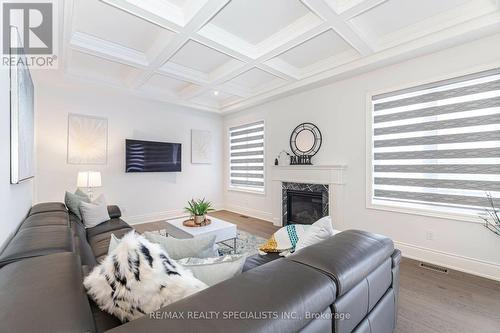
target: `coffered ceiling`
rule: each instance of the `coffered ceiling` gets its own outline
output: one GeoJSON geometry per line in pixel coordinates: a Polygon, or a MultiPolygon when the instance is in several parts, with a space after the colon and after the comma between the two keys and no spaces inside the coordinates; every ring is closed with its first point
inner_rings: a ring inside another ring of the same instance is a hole
{"type": "Polygon", "coordinates": [[[239,110],[311,86],[414,56],[426,50],[434,50],[500,31],[500,12],[497,0],[229,0],[64,0],[63,72],[69,77],[99,82],[137,95],[205,110],[223,113],[239,110]]]}

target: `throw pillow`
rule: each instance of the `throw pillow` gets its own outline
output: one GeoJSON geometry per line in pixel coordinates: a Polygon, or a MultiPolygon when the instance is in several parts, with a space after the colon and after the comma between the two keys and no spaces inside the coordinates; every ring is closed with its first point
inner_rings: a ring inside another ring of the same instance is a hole
{"type": "Polygon", "coordinates": [[[214,247],[216,236],[214,235],[195,237],[197,238],[177,239],[173,237],[165,236],[151,232],[145,232],[144,235],[148,240],[154,243],[160,244],[172,259],[176,260],[184,258],[196,257],[197,258],[209,258],[218,256],[218,253],[215,252],[214,247]]]}
{"type": "Polygon", "coordinates": [[[117,238],[114,234],[111,234],[110,239],[110,241],[108,247],[108,254],[112,252],[119,244],[121,240],[122,239],[117,238]]]}
{"type": "Polygon", "coordinates": [[[89,201],[90,203],[90,198],[88,194],[83,191],[79,188],[77,188],[76,192],[75,190],[75,195],[81,196],[82,197],[86,197],[89,201]]]}
{"type": "Polygon", "coordinates": [[[100,195],[96,200],[91,203],[81,202],[80,205],[80,211],[82,218],[84,224],[86,228],[91,228],[109,220],[110,220],[106,201],[103,195],[100,195]]]}
{"type": "Polygon", "coordinates": [[[322,218],[311,225],[299,239],[296,245],[295,250],[296,251],[324,240],[329,238],[339,232],[333,229],[331,218],[328,216],[322,218]]]}
{"type": "Polygon", "coordinates": [[[191,271],[195,277],[209,286],[211,286],[241,274],[246,258],[244,255],[228,255],[224,256],[203,259],[199,258],[186,258],[176,261],[185,268],[191,271]]]}
{"type": "Polygon", "coordinates": [[[266,244],[262,245],[259,249],[261,254],[270,253],[279,253],[285,255],[293,251],[297,243],[300,238],[310,226],[308,225],[295,224],[291,224],[281,228],[273,234],[273,236],[268,240],[266,244]]]}
{"type": "Polygon", "coordinates": [[[89,203],[90,201],[89,197],[86,194],[79,190],[77,190],[74,195],[71,193],[66,191],[65,194],[65,205],[67,206],[68,210],[74,214],[82,221],[82,217],[80,211],[80,206],[81,202],[84,202],[89,203]]]}
{"type": "Polygon", "coordinates": [[[206,288],[205,284],[197,279],[187,270],[173,261],[163,249],[157,244],[152,243],[133,231],[124,236],[117,247],[103,261],[100,265],[96,266],[83,282],[88,294],[101,310],[105,311],[117,317],[123,322],[131,321],[206,288]]]}

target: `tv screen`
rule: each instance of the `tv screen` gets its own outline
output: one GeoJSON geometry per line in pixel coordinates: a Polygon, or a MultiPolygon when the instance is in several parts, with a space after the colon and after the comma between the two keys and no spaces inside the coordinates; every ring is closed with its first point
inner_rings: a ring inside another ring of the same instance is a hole
{"type": "Polygon", "coordinates": [[[137,172],[181,172],[181,143],[175,143],[154,142],[146,141],[132,140],[126,139],[126,173],[137,172]]]}

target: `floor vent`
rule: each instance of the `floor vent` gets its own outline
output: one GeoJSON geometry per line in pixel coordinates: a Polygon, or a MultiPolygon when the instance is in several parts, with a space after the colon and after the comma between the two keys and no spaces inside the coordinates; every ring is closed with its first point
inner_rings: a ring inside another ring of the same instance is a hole
{"type": "Polygon", "coordinates": [[[242,218],[248,219],[250,217],[243,215],[238,216],[242,218]]]}
{"type": "Polygon", "coordinates": [[[448,269],[444,267],[427,263],[423,262],[420,262],[419,266],[422,268],[445,274],[448,274],[448,269]]]}

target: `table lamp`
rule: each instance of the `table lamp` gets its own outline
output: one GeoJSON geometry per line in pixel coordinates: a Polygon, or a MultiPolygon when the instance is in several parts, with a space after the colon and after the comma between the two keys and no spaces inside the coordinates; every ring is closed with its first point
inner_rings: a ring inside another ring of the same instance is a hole
{"type": "Polygon", "coordinates": [[[90,171],[86,171],[82,172],[79,172],[78,175],[77,183],[77,187],[82,188],[86,188],[88,193],[91,200],[93,200],[93,192],[94,188],[100,187],[102,186],[101,179],[101,174],[100,172],[90,171]]]}

